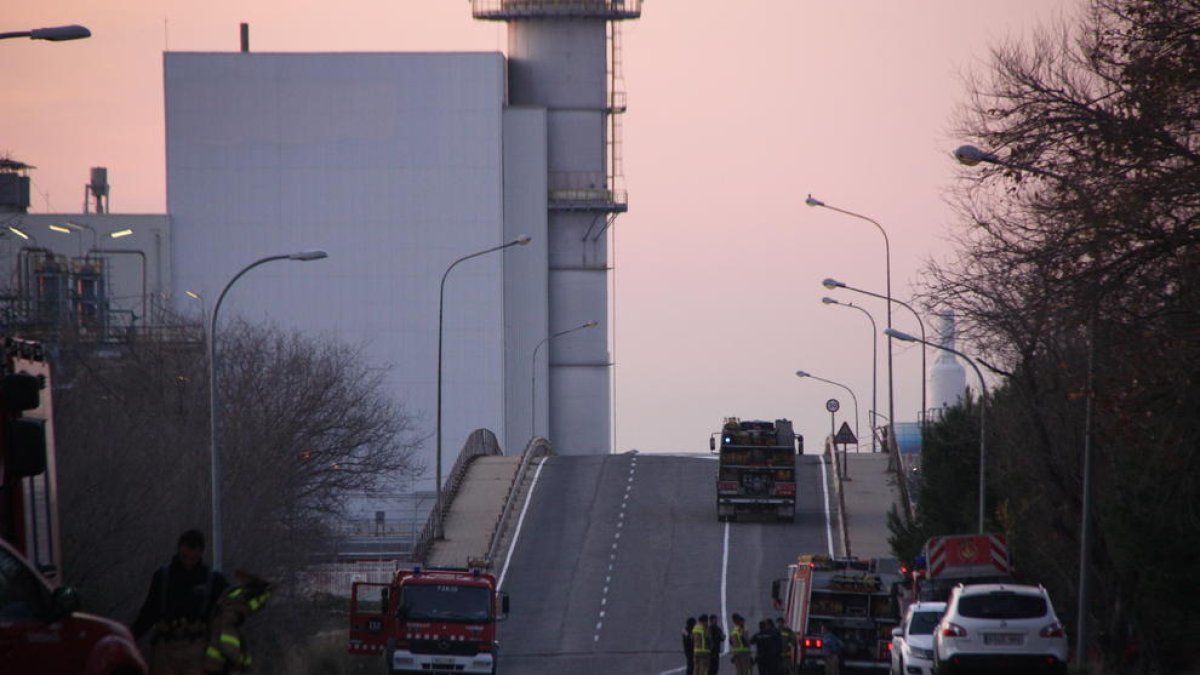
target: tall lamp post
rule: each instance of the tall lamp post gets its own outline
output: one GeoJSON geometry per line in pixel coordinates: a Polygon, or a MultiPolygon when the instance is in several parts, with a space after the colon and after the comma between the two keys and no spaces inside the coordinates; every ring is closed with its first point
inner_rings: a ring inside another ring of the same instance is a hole
{"type": "Polygon", "coordinates": [[[223,300],[230,289],[241,277],[254,268],[267,263],[280,260],[309,261],[327,258],[327,252],[319,250],[311,250],[288,254],[275,255],[264,257],[244,267],[225,285],[212,309],[208,324],[209,375],[210,401],[210,458],[212,513],[213,570],[220,571],[223,561],[223,547],[220,481],[219,418],[218,372],[216,342],[216,328],[219,310],[223,300]]]}
{"type": "Polygon", "coordinates": [[[0,39],[29,38],[35,40],[56,41],[63,41],[87,38],[91,36],[90,30],[80,25],[66,25],[34,29],[27,31],[4,32],[0,34],[0,39]]]}
{"type": "Polygon", "coordinates": [[[875,336],[878,332],[877,326],[872,316],[867,310],[852,303],[843,303],[831,297],[823,297],[822,302],[827,305],[836,305],[851,308],[862,312],[868,319],[871,325],[872,361],[872,402],[870,426],[872,430],[872,453],[876,452],[877,447],[873,424],[874,416],[878,413],[877,408],[877,340],[875,336]]]}
{"type": "MultiPolygon", "coordinates": [[[[825,208],[842,214],[868,222],[875,226],[883,237],[885,249],[886,292],[887,328],[892,328],[892,297],[890,255],[890,242],[886,231],[881,224],[875,220],[864,215],[829,205],[822,201],[814,198],[810,193],[805,202],[808,206],[825,208]]],[[[894,379],[892,342],[889,338],[887,352],[889,425],[894,426],[895,415],[894,410],[894,379]]],[[[890,444],[894,445],[895,432],[893,428],[888,436],[890,444]]]]}
{"type": "Polygon", "coordinates": [[[533,351],[531,370],[531,440],[536,432],[536,376],[537,354],[542,345],[556,338],[581,330],[594,327],[599,324],[594,320],[547,336],[540,341],[535,347],[533,351]]]}
{"type": "MultiPolygon", "coordinates": [[[[1087,348],[1085,386],[1085,406],[1082,467],[1082,481],[1078,594],[1076,638],[1075,654],[1085,655],[1087,643],[1087,627],[1086,616],[1089,592],[1089,576],[1088,553],[1090,548],[1091,484],[1091,455],[1093,418],[1094,380],[1095,325],[1099,302],[1098,298],[1090,309],[1087,325],[1087,348]]],[[[958,147],[953,154],[958,162],[966,166],[974,166],[982,162],[1039,175],[1057,181],[1076,193],[1087,217],[1094,222],[1098,222],[1088,192],[1075,180],[1033,165],[1012,162],[968,144],[958,147]]]]}
{"type": "Polygon", "coordinates": [[[435,528],[435,539],[443,539],[442,524],[442,391],[443,324],[444,310],[444,293],[446,280],[450,272],[459,264],[467,260],[515,246],[528,244],[532,239],[527,235],[521,235],[515,239],[500,245],[466,255],[455,260],[448,266],[441,278],[439,294],[437,349],[436,405],[436,472],[435,528]]]}
{"type": "Polygon", "coordinates": [[[974,370],[979,381],[981,390],[980,405],[979,471],[978,526],[978,533],[983,535],[985,526],[986,456],[986,402],[988,395],[986,384],[981,372],[975,361],[963,353],[947,346],[930,342],[925,340],[894,329],[887,329],[885,333],[894,338],[902,341],[919,343],[945,351],[960,357],[967,361],[974,370]]]}

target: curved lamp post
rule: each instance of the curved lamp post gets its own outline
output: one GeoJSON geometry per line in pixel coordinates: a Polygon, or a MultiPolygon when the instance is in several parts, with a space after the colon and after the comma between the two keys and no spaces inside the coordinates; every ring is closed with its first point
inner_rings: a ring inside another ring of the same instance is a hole
{"type": "MultiPolygon", "coordinates": [[[[846,385],[814,375],[802,370],[796,370],[795,375],[800,378],[809,378],[845,389],[851,395],[855,410],[855,436],[859,437],[859,412],[857,398],[852,390],[846,385]]],[[[841,475],[848,479],[848,461],[844,443],[842,454],[842,470],[841,475]]]]}
{"type": "MultiPolygon", "coordinates": [[[[1086,654],[1087,638],[1086,614],[1089,594],[1088,555],[1090,547],[1091,485],[1091,455],[1093,418],[1095,322],[1099,301],[1098,297],[1090,311],[1087,326],[1087,348],[1085,384],[1085,414],[1084,423],[1079,568],[1076,644],[1075,653],[1081,655],[1086,654]]],[[[974,166],[982,162],[1039,175],[1059,182],[1075,192],[1088,218],[1098,223],[1087,191],[1075,180],[1036,166],[1008,161],[966,143],[952,153],[958,162],[966,166],[974,166]]]]}
{"type": "Polygon", "coordinates": [[[577,331],[597,326],[598,322],[594,320],[550,335],[542,339],[535,347],[533,351],[531,370],[531,440],[535,434],[536,422],[536,376],[537,354],[542,345],[554,339],[568,334],[577,331]]]}
{"type": "MultiPolygon", "coordinates": [[[[892,328],[892,299],[890,256],[890,242],[886,231],[880,223],[873,219],[861,214],[831,206],[820,200],[816,199],[810,194],[805,202],[808,206],[825,208],[842,214],[868,222],[875,226],[884,239],[885,251],[886,290],[887,328],[892,328]]],[[[889,420],[895,420],[894,405],[894,379],[892,342],[889,338],[887,355],[889,420]]],[[[894,428],[888,436],[889,440],[894,439],[894,428]]]]}
{"type": "Polygon", "coordinates": [[[65,25],[61,26],[34,29],[27,31],[20,31],[0,33],[0,39],[23,38],[27,37],[34,40],[41,40],[57,42],[87,38],[91,36],[90,30],[81,25],[65,25]]]}
{"type": "Polygon", "coordinates": [[[309,261],[327,258],[327,252],[319,250],[311,250],[288,254],[275,255],[264,257],[244,267],[225,285],[212,309],[208,324],[209,373],[210,403],[210,459],[212,508],[213,570],[218,572],[222,566],[223,547],[220,486],[219,418],[218,375],[216,341],[216,328],[219,310],[224,298],[234,284],[249,271],[261,265],[277,260],[309,261]]]}
{"type": "Polygon", "coordinates": [[[528,244],[532,239],[527,235],[521,235],[515,239],[500,245],[466,255],[455,260],[448,266],[441,278],[439,293],[437,348],[436,406],[436,473],[435,530],[434,534],[436,539],[443,539],[442,524],[442,385],[444,294],[446,279],[455,266],[467,260],[515,246],[528,244]]]}
{"type": "MultiPolygon", "coordinates": [[[[916,319],[921,332],[922,340],[926,339],[926,330],[923,320],[913,307],[898,298],[892,298],[862,289],[850,286],[844,282],[830,278],[825,278],[822,283],[824,287],[830,290],[840,288],[887,301],[891,304],[897,304],[907,309],[916,319]]],[[[927,411],[926,382],[928,375],[926,364],[926,350],[922,347],[921,354],[922,358],[921,399],[921,412],[918,420],[923,423],[927,411]]]]}
{"type": "Polygon", "coordinates": [[[978,527],[978,533],[983,535],[985,522],[986,456],[986,430],[985,426],[986,414],[987,387],[981,372],[974,360],[961,352],[949,347],[927,341],[894,329],[887,329],[885,333],[896,339],[907,342],[916,342],[945,351],[960,357],[967,361],[975,371],[981,387],[980,408],[979,470],[978,527]]]}
{"type": "MultiPolygon", "coordinates": [[[[860,311],[867,317],[871,324],[872,360],[872,405],[871,412],[872,420],[877,413],[877,341],[875,337],[878,331],[877,325],[869,312],[863,308],[851,303],[843,303],[831,297],[822,297],[822,303],[829,305],[836,305],[851,308],[860,311]]],[[[877,451],[876,439],[873,429],[873,421],[868,421],[872,428],[872,453],[877,451]]]]}

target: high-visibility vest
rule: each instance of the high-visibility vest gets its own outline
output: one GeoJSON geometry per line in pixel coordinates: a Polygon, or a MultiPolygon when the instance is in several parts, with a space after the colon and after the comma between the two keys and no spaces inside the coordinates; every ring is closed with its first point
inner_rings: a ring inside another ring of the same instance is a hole
{"type": "Polygon", "coordinates": [[[749,653],[751,650],[745,639],[744,627],[736,625],[731,629],[730,642],[733,653],[749,653]]]}
{"type": "Polygon", "coordinates": [[[710,648],[708,644],[706,627],[699,623],[692,629],[693,650],[694,654],[704,654],[706,655],[710,653],[710,648]]]}

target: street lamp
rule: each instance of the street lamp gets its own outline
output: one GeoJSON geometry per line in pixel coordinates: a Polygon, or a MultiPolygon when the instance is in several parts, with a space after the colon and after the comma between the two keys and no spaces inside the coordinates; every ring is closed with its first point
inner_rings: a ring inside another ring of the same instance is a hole
{"type": "MultiPolygon", "coordinates": [[[[857,399],[853,391],[846,385],[814,375],[802,370],[796,370],[795,375],[800,378],[809,378],[845,389],[851,396],[854,404],[855,414],[855,429],[856,441],[860,441],[859,434],[859,412],[857,399]]],[[[844,444],[842,454],[843,457],[841,474],[848,479],[848,460],[844,444]]]]}
{"type": "Polygon", "coordinates": [[[90,30],[80,25],[66,25],[62,26],[50,27],[21,31],[0,33],[0,39],[22,38],[27,37],[34,40],[41,40],[57,42],[87,38],[91,36],[90,30]]]}
{"type": "MultiPolygon", "coordinates": [[[[898,298],[892,298],[851,286],[837,279],[825,278],[822,283],[825,288],[832,289],[840,288],[884,300],[890,304],[895,303],[907,309],[916,319],[921,332],[922,339],[926,339],[926,330],[923,320],[913,307],[898,298]]],[[[926,395],[926,382],[928,375],[925,350],[923,347],[921,351],[922,363],[922,373],[921,384],[922,388],[921,401],[921,412],[918,420],[923,422],[928,409],[926,395]]]]}
{"type": "Polygon", "coordinates": [[[981,390],[980,405],[980,437],[979,466],[978,533],[983,535],[985,522],[986,458],[986,430],[985,426],[986,414],[987,387],[981,372],[974,360],[961,352],[947,346],[930,342],[925,340],[894,329],[888,329],[884,332],[891,337],[906,342],[916,342],[945,351],[960,357],[967,361],[974,370],[979,380],[981,390]]]}
{"type": "Polygon", "coordinates": [[[594,320],[550,335],[542,339],[534,348],[531,367],[531,439],[535,435],[536,409],[536,376],[537,354],[541,346],[549,341],[561,336],[577,331],[597,326],[598,322],[594,320]]]}
{"type": "Polygon", "coordinates": [[[222,568],[223,546],[221,518],[219,431],[218,377],[216,342],[216,327],[219,309],[224,298],[234,283],[253,268],[277,260],[311,261],[326,258],[328,253],[319,249],[288,254],[275,255],[264,257],[244,267],[225,285],[216,302],[209,317],[208,328],[210,409],[210,457],[212,513],[213,567],[214,571],[218,571],[222,568]]]}
{"type": "MultiPolygon", "coordinates": [[[[829,305],[836,305],[855,309],[861,312],[867,317],[871,324],[872,362],[872,407],[871,411],[872,421],[877,413],[877,341],[876,336],[878,329],[873,317],[867,310],[852,303],[843,303],[831,297],[822,297],[822,303],[829,305]]],[[[877,451],[873,422],[869,421],[872,431],[872,453],[877,451]]]]}
{"type": "MultiPolygon", "coordinates": [[[[808,206],[825,208],[845,215],[869,222],[876,227],[883,237],[885,246],[885,254],[887,326],[890,330],[892,326],[892,297],[890,259],[890,244],[888,236],[882,225],[872,218],[853,212],[828,205],[824,202],[816,199],[810,193],[805,202],[808,206]]],[[[888,383],[889,425],[894,426],[895,415],[894,410],[894,389],[893,352],[891,339],[889,340],[887,357],[888,383]]],[[[894,445],[895,429],[891,429],[888,435],[889,441],[894,445]]]]}
{"type": "Polygon", "coordinates": [[[470,259],[518,245],[527,245],[532,239],[527,235],[520,235],[515,239],[503,244],[463,256],[453,261],[447,268],[441,278],[439,296],[437,352],[436,401],[436,501],[434,506],[435,512],[435,539],[443,538],[442,525],[442,380],[444,293],[446,280],[451,270],[460,263],[470,259]]]}
{"type": "MultiPolygon", "coordinates": [[[[1092,417],[1093,413],[1094,385],[1095,322],[1099,306],[1099,295],[1090,309],[1086,330],[1087,350],[1085,384],[1085,409],[1083,443],[1083,453],[1078,595],[1076,638],[1076,654],[1084,655],[1087,644],[1086,614],[1089,594],[1088,554],[1090,547],[1092,417]]],[[[982,162],[1031,173],[1055,180],[1075,192],[1086,215],[1094,223],[1098,222],[1089,194],[1077,181],[1039,167],[1009,161],[971,145],[965,144],[956,149],[953,154],[957,161],[966,166],[974,166],[982,162]]]]}

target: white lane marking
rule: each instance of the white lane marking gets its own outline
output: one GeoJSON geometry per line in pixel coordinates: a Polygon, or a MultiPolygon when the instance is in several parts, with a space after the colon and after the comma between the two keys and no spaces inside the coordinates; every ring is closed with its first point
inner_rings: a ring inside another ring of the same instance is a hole
{"type": "Polygon", "coordinates": [[[829,496],[826,467],[824,459],[821,457],[819,462],[821,469],[823,494],[824,496],[824,509],[828,549],[828,554],[831,558],[835,557],[831,521],[829,496]]]}
{"type": "MultiPolygon", "coordinates": [[[[608,567],[609,574],[606,578],[602,592],[600,618],[604,618],[611,578],[617,551],[625,516],[624,510],[629,499],[636,469],[636,456],[631,462],[625,491],[618,516],[618,520],[611,547],[610,560],[608,567]]],[[[597,623],[593,641],[599,642],[603,621],[597,623]]]]}
{"type": "Polygon", "coordinates": [[[539,464],[536,471],[523,507],[508,551],[505,560],[504,566],[499,580],[497,583],[497,589],[502,588],[504,583],[511,559],[518,542],[526,515],[533,497],[540,474],[547,460],[543,459],[539,464]]]}
{"type": "MultiPolygon", "coordinates": [[[[722,568],[721,591],[721,623],[723,631],[727,633],[727,627],[726,622],[729,615],[727,607],[727,588],[729,549],[730,523],[726,521],[724,527],[723,553],[722,568]]],[[[721,655],[726,654],[729,650],[728,642],[723,642],[721,649],[721,655]]]]}

